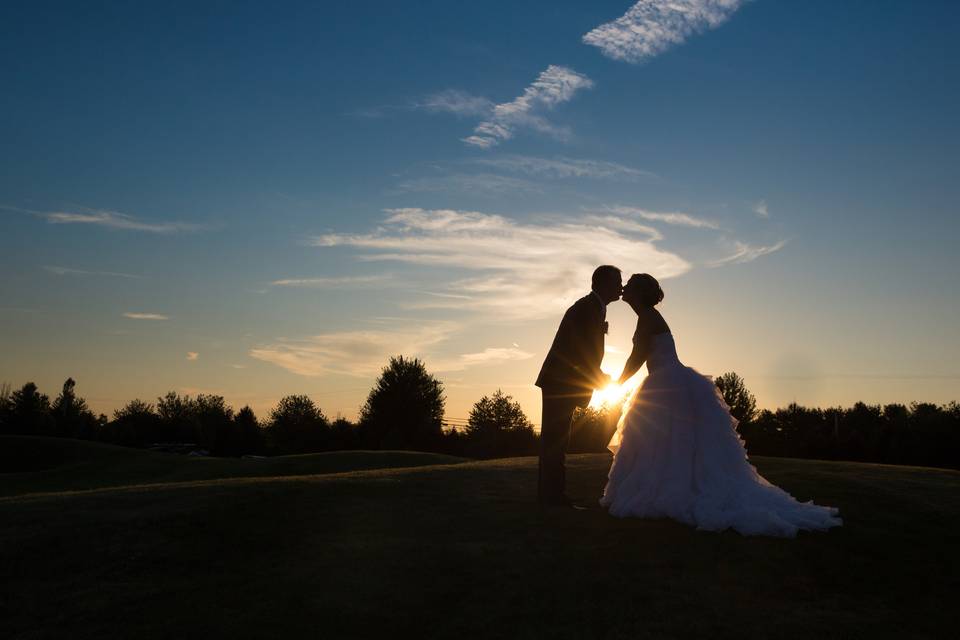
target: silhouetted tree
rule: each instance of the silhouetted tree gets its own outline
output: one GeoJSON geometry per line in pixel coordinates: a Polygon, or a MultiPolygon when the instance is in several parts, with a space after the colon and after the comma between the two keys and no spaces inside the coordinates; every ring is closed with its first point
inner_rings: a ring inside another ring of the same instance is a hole
{"type": "Polygon", "coordinates": [[[134,447],[145,447],[159,440],[164,424],[152,405],[139,399],[135,399],[114,412],[113,420],[107,424],[103,431],[105,440],[120,445],[134,447]]]}
{"type": "Polygon", "coordinates": [[[365,446],[376,449],[393,449],[397,448],[427,450],[435,450],[440,446],[445,402],[442,383],[427,372],[424,363],[419,360],[398,356],[392,358],[382,372],[361,410],[360,424],[365,446]]]}
{"type": "Polygon", "coordinates": [[[61,393],[54,401],[51,407],[51,411],[56,427],[56,434],[63,437],[85,439],[92,439],[96,436],[97,419],[89,409],[83,399],[76,396],[75,389],[76,383],[71,377],[64,382],[61,393]]]}
{"type": "Polygon", "coordinates": [[[281,399],[278,405],[271,413],[268,431],[270,440],[275,448],[282,453],[303,453],[323,451],[327,447],[329,440],[329,424],[321,410],[307,395],[290,395],[281,399]]]}
{"type": "Polygon", "coordinates": [[[732,415],[741,423],[748,423],[756,416],[756,400],[746,387],[744,380],[734,372],[729,372],[716,377],[715,383],[728,406],[732,415]]]}
{"type": "Polygon", "coordinates": [[[485,396],[475,403],[470,413],[466,431],[469,449],[475,457],[487,458],[523,455],[531,455],[536,452],[537,438],[531,422],[524,413],[520,404],[498,389],[492,397],[485,396]]]}
{"type": "Polygon", "coordinates": [[[330,439],[329,448],[332,450],[342,450],[359,448],[361,444],[357,425],[339,415],[330,426],[330,439]]]}
{"type": "Polygon", "coordinates": [[[244,406],[235,416],[233,422],[234,434],[236,438],[236,449],[233,455],[255,454],[263,452],[265,447],[264,433],[253,411],[249,406],[244,406]]]}
{"type": "Polygon", "coordinates": [[[12,411],[11,388],[10,383],[3,382],[5,383],[0,384],[0,434],[8,433],[7,429],[7,425],[10,420],[10,412],[12,411]]]}
{"type": "Polygon", "coordinates": [[[162,426],[162,432],[157,434],[157,442],[171,442],[200,444],[201,440],[200,425],[194,400],[188,395],[180,396],[176,391],[170,391],[164,396],[157,399],[156,412],[160,418],[162,426]]]}
{"type": "Polygon", "coordinates": [[[55,424],[51,414],[49,397],[40,393],[35,383],[29,381],[20,389],[12,392],[4,402],[4,416],[2,422],[3,432],[9,434],[44,436],[54,435],[55,429],[55,424]]]}
{"type": "Polygon", "coordinates": [[[470,443],[467,435],[465,429],[452,426],[442,433],[440,441],[441,443],[437,450],[450,455],[465,457],[469,457],[473,455],[470,449],[470,443]]]}
{"type": "Polygon", "coordinates": [[[223,396],[199,394],[196,398],[187,404],[199,431],[198,443],[214,455],[221,456],[240,455],[240,443],[234,429],[233,410],[227,406],[223,396]]]}

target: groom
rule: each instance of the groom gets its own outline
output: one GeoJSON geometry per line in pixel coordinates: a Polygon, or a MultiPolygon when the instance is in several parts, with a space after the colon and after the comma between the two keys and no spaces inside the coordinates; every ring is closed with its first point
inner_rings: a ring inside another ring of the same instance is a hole
{"type": "Polygon", "coordinates": [[[622,291],[622,277],[619,268],[604,264],[595,270],[592,277],[592,291],[572,305],[564,315],[535,384],[541,388],[543,401],[538,486],[538,498],[541,504],[571,506],[572,502],[565,494],[565,457],[569,440],[571,419],[576,408],[588,406],[593,390],[607,385],[611,378],[599,369],[604,353],[604,335],[607,330],[606,305],[620,298],[622,291]]]}

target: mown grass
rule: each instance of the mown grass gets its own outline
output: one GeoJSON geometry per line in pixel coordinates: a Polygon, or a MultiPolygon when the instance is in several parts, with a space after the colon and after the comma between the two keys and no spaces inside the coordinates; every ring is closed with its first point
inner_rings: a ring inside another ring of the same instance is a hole
{"type": "Polygon", "coordinates": [[[120,447],[107,444],[68,439],[8,436],[0,438],[0,497],[29,493],[80,490],[137,484],[194,481],[243,477],[276,477],[319,474],[382,468],[394,468],[464,462],[463,458],[430,453],[405,451],[347,451],[251,459],[196,457],[120,447]]]}
{"type": "Polygon", "coordinates": [[[275,478],[227,478],[39,496],[21,495],[0,499],[0,565],[6,586],[0,594],[0,637],[25,638],[337,638],[360,637],[649,638],[663,637],[766,638],[948,637],[954,633],[960,527],[960,473],[932,469],[776,459],[755,459],[762,473],[799,497],[841,507],[844,528],[785,540],[699,532],[671,521],[615,520],[596,505],[610,459],[605,455],[580,455],[569,460],[570,492],[587,510],[541,509],[534,504],[536,461],[531,458],[275,478]]]}

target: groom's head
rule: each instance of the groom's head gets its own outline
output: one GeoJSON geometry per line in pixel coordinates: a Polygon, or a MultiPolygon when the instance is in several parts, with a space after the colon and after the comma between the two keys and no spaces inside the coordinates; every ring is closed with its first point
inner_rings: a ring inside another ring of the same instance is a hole
{"type": "Polygon", "coordinates": [[[603,265],[596,268],[592,276],[592,289],[602,299],[605,304],[619,299],[622,293],[622,277],[620,269],[611,265],[603,265]]]}

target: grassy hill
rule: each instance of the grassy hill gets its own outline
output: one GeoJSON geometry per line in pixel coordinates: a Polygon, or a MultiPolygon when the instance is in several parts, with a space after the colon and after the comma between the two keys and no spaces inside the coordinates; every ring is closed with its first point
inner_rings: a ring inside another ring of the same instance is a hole
{"type": "Polygon", "coordinates": [[[27,493],[81,490],[139,484],[209,480],[223,478],[254,477],[277,477],[320,474],[383,468],[395,468],[464,462],[463,458],[430,453],[403,451],[349,451],[250,459],[191,457],[70,439],[8,436],[0,438],[0,497],[27,493]]]}
{"type": "MultiPolygon", "coordinates": [[[[155,473],[164,483],[45,495],[14,495],[0,499],[0,566],[6,586],[0,597],[0,637],[23,638],[228,638],[457,637],[555,638],[747,637],[766,638],[944,637],[954,631],[960,530],[960,473],[934,469],[760,458],[755,461],[762,473],[797,496],[840,507],[846,525],[838,530],[783,540],[698,532],[671,521],[617,520],[595,506],[609,462],[607,455],[578,455],[569,464],[570,491],[588,510],[539,509],[533,502],[537,460],[530,458],[293,476],[189,478],[155,473]]],[[[118,486],[145,482],[142,463],[110,475],[118,486]]],[[[162,456],[171,465],[246,462],[187,460],[162,456]]],[[[50,491],[50,479],[35,471],[41,490],[50,491]]],[[[373,453],[360,453],[352,461],[363,465],[373,453]]]]}

